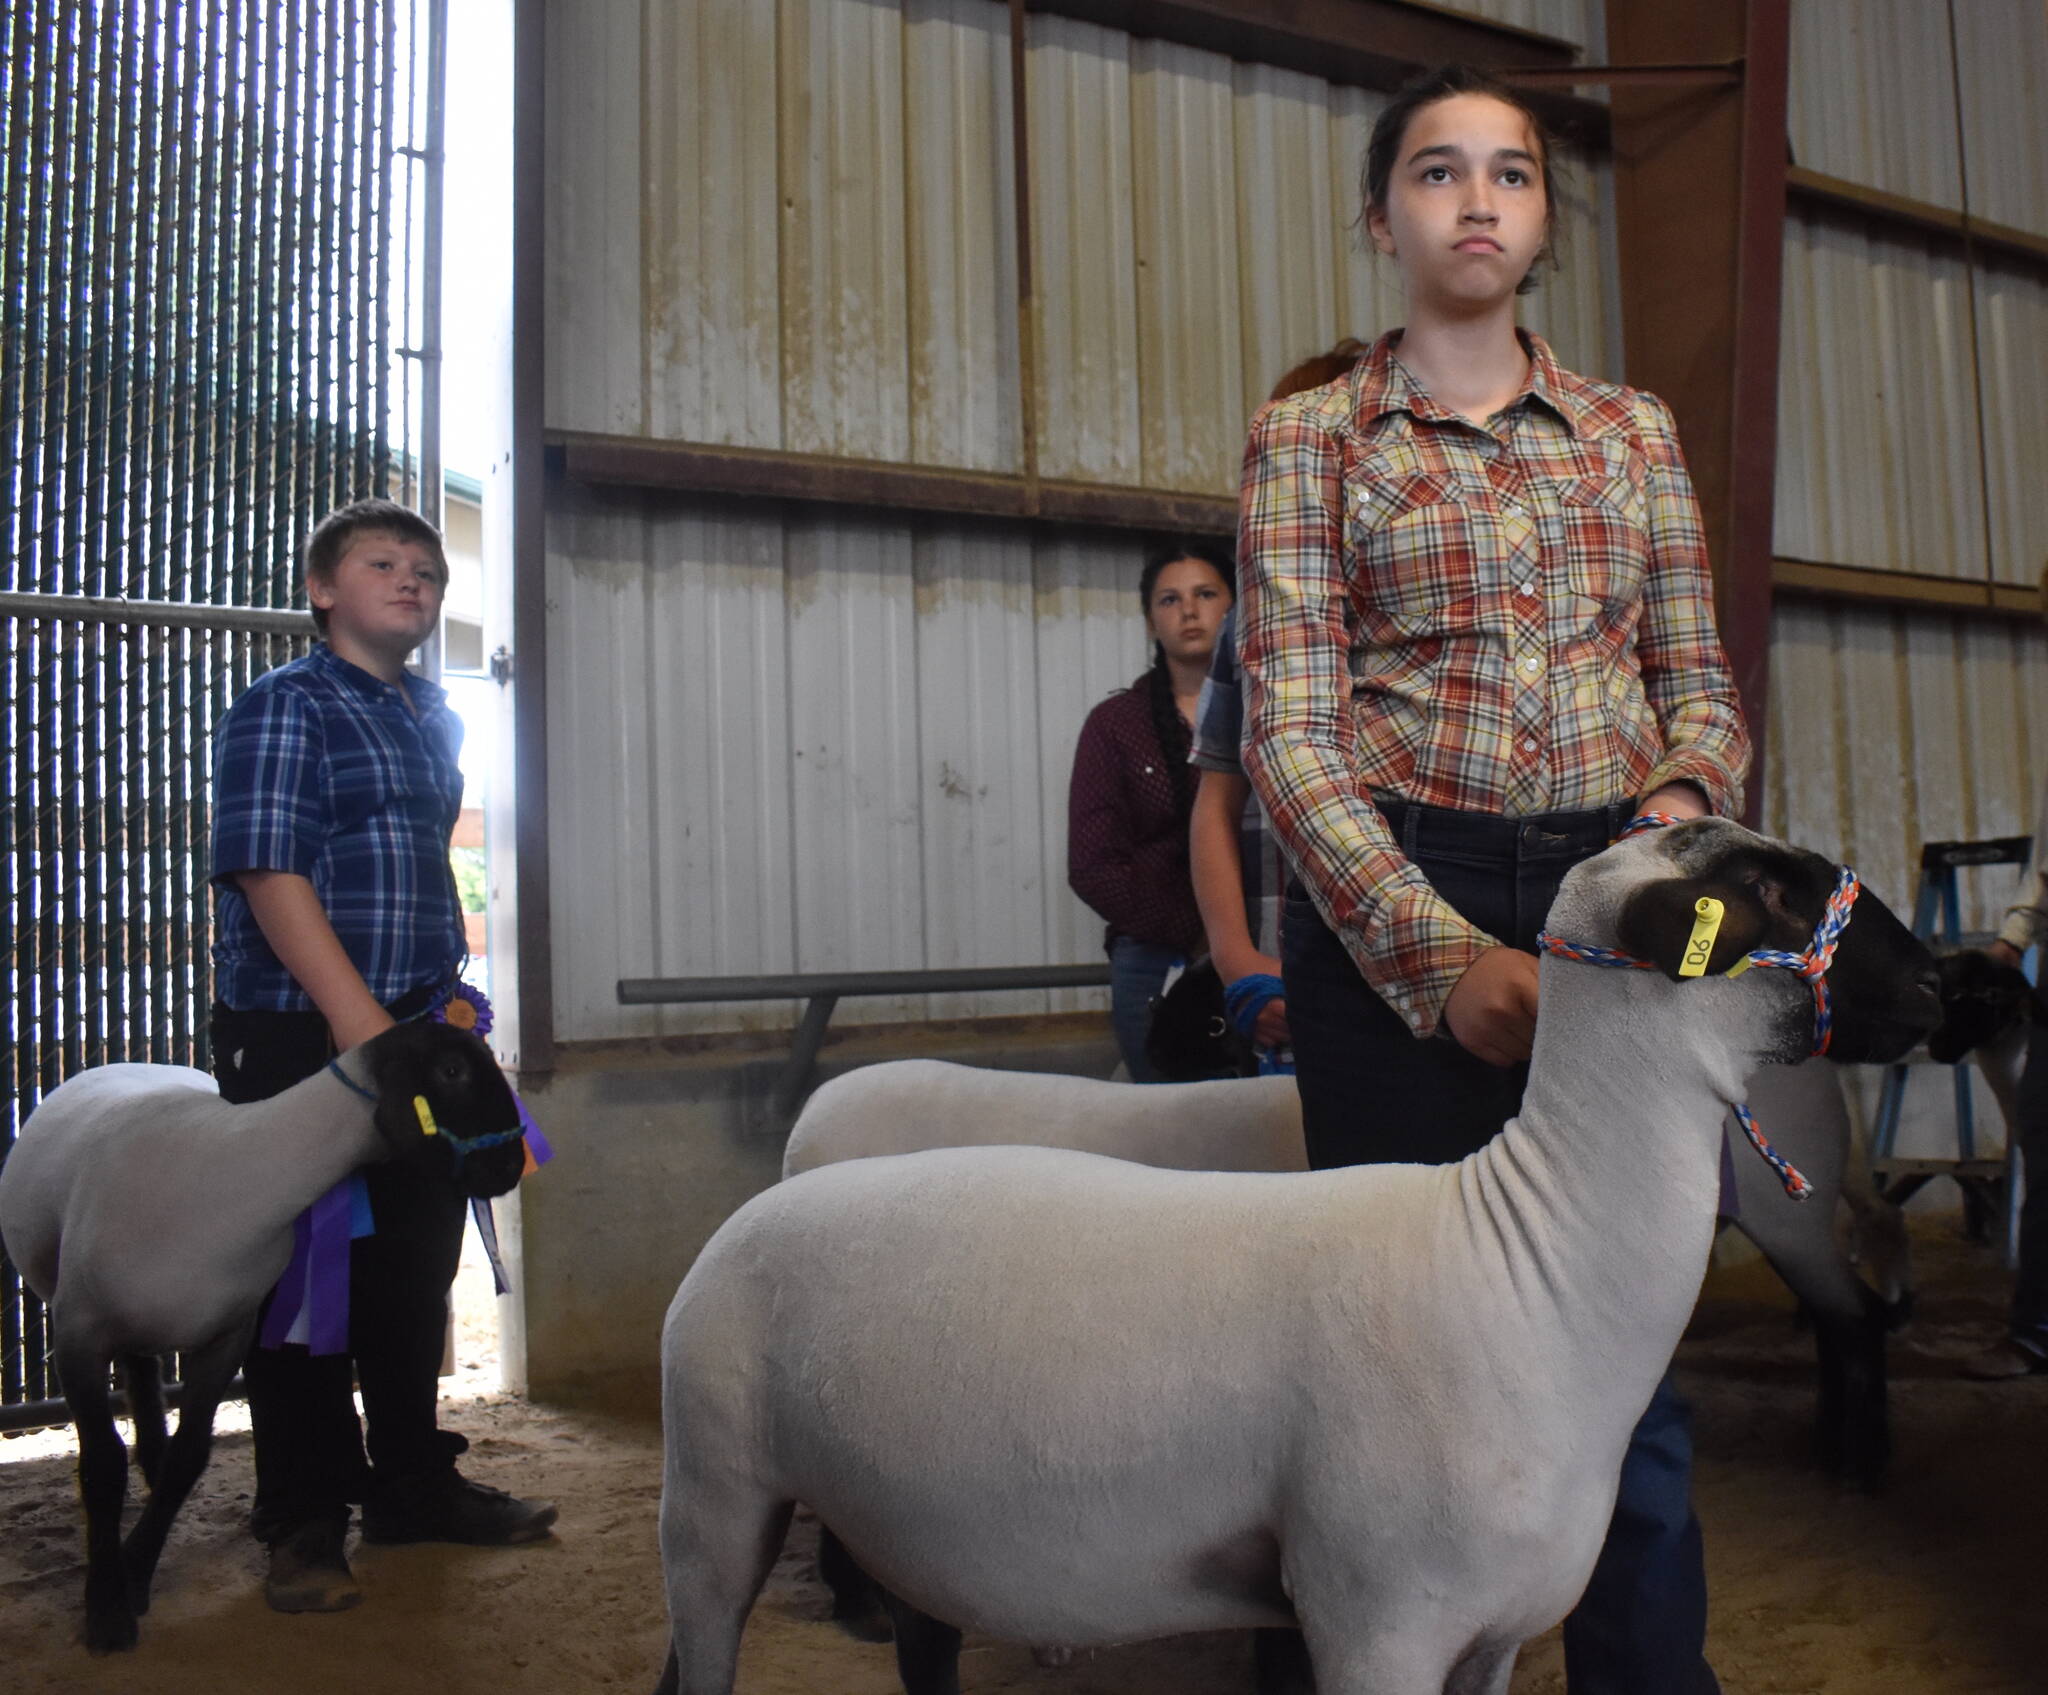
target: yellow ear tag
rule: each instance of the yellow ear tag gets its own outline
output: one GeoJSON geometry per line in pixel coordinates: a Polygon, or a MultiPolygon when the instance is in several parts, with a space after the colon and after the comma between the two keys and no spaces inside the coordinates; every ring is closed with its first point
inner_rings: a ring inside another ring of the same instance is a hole
{"type": "Polygon", "coordinates": [[[412,1099],[418,1121],[424,1135],[433,1136],[438,1135],[438,1128],[426,1097],[419,1095],[412,1099]]]}
{"type": "Polygon", "coordinates": [[[1687,940],[1678,971],[1680,978],[1696,978],[1705,974],[1724,916],[1724,904],[1714,897],[1702,896],[1695,903],[1696,919],[1687,940]]]}

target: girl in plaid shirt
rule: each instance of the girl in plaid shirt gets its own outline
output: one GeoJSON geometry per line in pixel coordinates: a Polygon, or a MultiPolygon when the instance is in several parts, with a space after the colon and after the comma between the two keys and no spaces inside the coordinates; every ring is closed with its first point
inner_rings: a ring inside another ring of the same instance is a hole
{"type": "MultiPolygon", "coordinates": [[[[1249,718],[1244,764],[1295,875],[1281,935],[1285,996],[1312,1164],[1456,1161],[1485,1144],[1518,1109],[1538,1010],[1534,938],[1565,871],[1603,848],[1638,809],[1685,815],[1738,810],[1748,739],[1714,621],[1699,517],[1669,410],[1651,395],[1571,374],[1515,322],[1514,301],[1552,245],[1554,194],[1548,139],[1514,94],[1456,67],[1403,90],[1375,124],[1364,171],[1365,231],[1402,274],[1409,314],[1341,379],[1265,407],[1251,425],[1241,497],[1239,622],[1249,718]]],[[[1704,1657],[1705,1594],[1685,1410],[1666,1384],[1649,1406],[1624,1466],[1610,1539],[1564,1636],[1572,1695],[1693,1695],[1718,1688],[1704,1657]]]]}

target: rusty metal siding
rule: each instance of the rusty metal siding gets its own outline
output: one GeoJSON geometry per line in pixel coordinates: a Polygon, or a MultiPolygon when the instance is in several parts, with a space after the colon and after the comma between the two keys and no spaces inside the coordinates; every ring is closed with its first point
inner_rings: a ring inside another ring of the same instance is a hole
{"type": "Polygon", "coordinates": [[[1007,8],[997,0],[907,0],[904,23],[911,412],[910,458],[919,463],[998,471],[1021,469],[1021,383],[1018,325],[1014,150],[1007,8]]]}
{"type": "Polygon", "coordinates": [[[1122,33],[1059,17],[1033,15],[1029,20],[1027,90],[1031,180],[1038,468],[1044,475],[1133,484],[1141,477],[1139,349],[1131,111],[1131,40],[1122,33]]]}
{"type": "MultiPolygon", "coordinates": [[[[2029,832],[2048,745],[2048,699],[2037,683],[2048,654],[2048,635],[2033,626],[1977,617],[1788,601],[1774,612],[1764,829],[1851,861],[1889,905],[1910,916],[1920,844],[1926,840],[1983,838],[2029,832]]],[[[2012,896],[2012,869],[1975,871],[1964,879],[1965,928],[1991,928],[2012,896]]]]}
{"type": "Polygon", "coordinates": [[[2048,276],[1988,265],[1977,272],[1977,304],[1986,418],[1992,573],[1999,581],[2034,583],[2048,564],[2048,276]]]}
{"type": "MultiPolygon", "coordinates": [[[[1332,170],[1330,142],[1332,86],[1317,79],[1272,67],[1240,64],[1234,68],[1233,124],[1238,165],[1234,252],[1244,308],[1238,337],[1244,394],[1255,409],[1286,370],[1305,358],[1326,350],[1343,334],[1370,335],[1338,320],[1339,251],[1346,240],[1357,169],[1332,170]]],[[[1234,454],[1225,487],[1234,486],[1237,467],[1234,454]]]]}
{"type": "Polygon", "coordinates": [[[1159,41],[1132,43],[1130,85],[1131,153],[1136,239],[1134,251],[1140,398],[1140,474],[1147,485],[1212,493],[1233,487],[1251,405],[1264,391],[1248,391],[1237,354],[1242,314],[1237,152],[1234,142],[1233,64],[1226,58],[1159,41]]]}
{"type": "Polygon", "coordinates": [[[545,419],[549,426],[637,434],[645,428],[641,216],[641,49],[639,8],[602,0],[564,0],[547,8],[547,83],[545,244],[545,419]]]}
{"type": "Polygon", "coordinates": [[[2041,144],[2041,114],[2048,109],[2048,7],[2035,0],[1957,0],[1954,10],[1970,209],[1979,218],[2048,235],[2048,147],[2041,144]]]}
{"type": "Polygon", "coordinates": [[[1962,205],[1962,175],[1958,142],[1947,0],[1855,0],[1854,5],[1825,0],[1793,0],[1787,124],[1794,165],[1953,209],[1962,205]]]}
{"type": "MultiPolygon", "coordinates": [[[[638,161],[612,157],[604,165],[641,181],[646,399],[643,427],[650,435],[760,447],[780,447],[782,327],[779,294],[776,9],[750,0],[701,0],[690,5],[647,8],[640,71],[646,108],[638,161]]],[[[622,250],[614,261],[586,253],[574,286],[607,261],[628,269],[633,255],[622,250]]],[[[583,428],[555,415],[551,398],[550,421],[583,428]]]]}
{"type": "Polygon", "coordinates": [[[1775,549],[1787,557],[1953,577],[1983,576],[1985,543],[1969,321],[1968,276],[1958,254],[1934,240],[1874,234],[1850,217],[1799,215],[1787,221],[1775,549]]]}
{"type": "MultiPolygon", "coordinates": [[[[1066,795],[1073,748],[1085,712],[1145,665],[1136,543],[826,516],[789,520],[663,501],[620,501],[567,494],[550,517],[550,851],[556,870],[555,982],[559,1036],[566,1041],[787,1027],[796,1009],[772,1004],[626,1009],[613,1004],[617,977],[1084,962],[1101,957],[1102,924],[1065,886],[1066,795]]],[[[865,1022],[1103,1007],[1100,990],[865,1000],[849,1011],[865,1022]]]]}

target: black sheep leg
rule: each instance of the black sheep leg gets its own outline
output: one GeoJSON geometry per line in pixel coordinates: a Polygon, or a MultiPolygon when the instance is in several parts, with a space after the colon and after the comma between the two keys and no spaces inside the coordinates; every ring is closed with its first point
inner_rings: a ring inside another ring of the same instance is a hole
{"type": "Polygon", "coordinates": [[[959,1695],[958,1663],[962,1640],[961,1631],[923,1613],[882,1588],[882,1599],[894,1628],[898,1672],[906,1695],[959,1695]]]}
{"type": "Polygon", "coordinates": [[[59,1343],[55,1362],[79,1442],[79,1481],[86,1526],[87,1562],[85,1644],[95,1654],[124,1650],[134,1647],[138,1632],[121,1558],[120,1525],[126,1491],[127,1453],[115,1426],[109,1377],[111,1361],[103,1355],[59,1343]]]}
{"type": "Polygon", "coordinates": [[[120,1357],[121,1379],[125,1388],[132,1425],[136,1462],[148,1487],[156,1486],[166,1441],[166,1429],[160,1360],[153,1354],[131,1354],[120,1357]]]}
{"type": "Polygon", "coordinates": [[[817,1571],[832,1594],[832,1618],[845,1632],[858,1640],[874,1642],[890,1641],[892,1627],[882,1591],[861,1568],[827,1524],[820,1522],[817,1571]]]}
{"type": "Polygon", "coordinates": [[[217,1406],[249,1344],[254,1319],[183,1357],[184,1379],[177,1429],[165,1446],[155,1482],[142,1513],[120,1550],[133,1612],[146,1613],[151,1582],[171,1523],[209,1461],[217,1406]]]}
{"type": "Polygon", "coordinates": [[[1819,1398],[1816,1436],[1818,1455],[1824,1468],[1861,1488],[1874,1489],[1883,1481],[1890,1459],[1886,1341],[1888,1314],[1883,1301],[1872,1291],[1864,1290],[1863,1313],[1853,1321],[1822,1313],[1813,1314],[1819,1381],[1819,1398]]]}

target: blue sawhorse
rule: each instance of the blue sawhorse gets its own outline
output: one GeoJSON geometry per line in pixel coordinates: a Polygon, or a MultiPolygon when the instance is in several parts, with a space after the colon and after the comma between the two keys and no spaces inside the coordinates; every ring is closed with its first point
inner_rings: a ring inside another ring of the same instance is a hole
{"type": "MultiPolygon", "coordinates": [[[[1900,1158],[1894,1150],[1911,1062],[1900,1062],[1889,1066],[1881,1090],[1872,1135],[1871,1169],[1875,1185],[1886,1200],[1899,1205],[1935,1177],[1950,1176],[1962,1191],[1970,1234],[1987,1240],[1993,1218],[2002,1215],[2005,1259],[2016,1263],[2021,1181],[2017,1149],[2008,1137],[2008,1149],[1998,1157],[1982,1158],[1977,1155],[1971,1082],[1964,1063],[1953,1068],[1956,1151],[1953,1157],[1900,1158]]],[[[1952,948],[1990,940],[1966,935],[1961,930],[1957,873],[1961,867],[2027,863],[2032,838],[2019,836],[1972,842],[1930,842],[1923,845],[1912,927],[1915,936],[1952,948]]]]}

